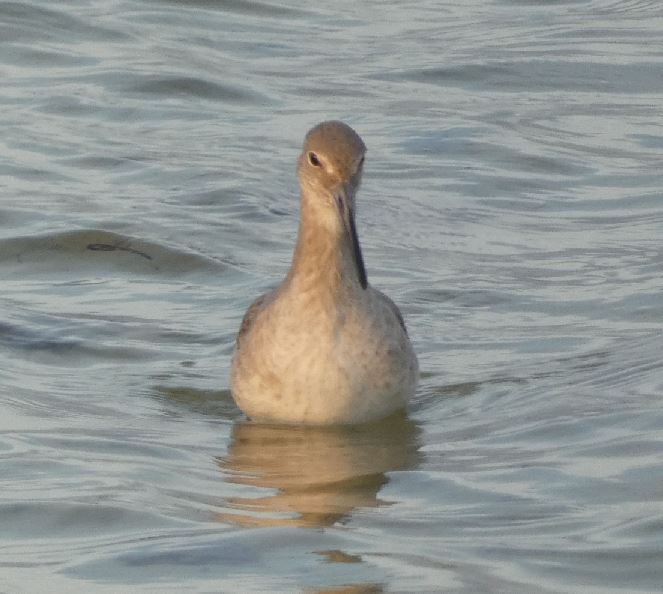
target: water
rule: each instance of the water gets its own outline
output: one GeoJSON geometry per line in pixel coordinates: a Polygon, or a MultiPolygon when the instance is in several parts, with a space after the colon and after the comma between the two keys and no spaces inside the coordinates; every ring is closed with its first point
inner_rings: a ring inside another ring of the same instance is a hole
{"type": "Polygon", "coordinates": [[[61,592],[655,592],[663,582],[663,297],[661,291],[663,200],[663,8],[651,1],[336,3],[97,1],[87,2],[0,2],[0,592],[61,592]],[[421,360],[422,382],[406,418],[353,430],[263,427],[245,423],[227,391],[233,338],[247,304],[285,274],[298,221],[294,160],[307,127],[329,117],[345,119],[361,133],[369,148],[358,219],[370,280],[400,303],[421,360]]]}

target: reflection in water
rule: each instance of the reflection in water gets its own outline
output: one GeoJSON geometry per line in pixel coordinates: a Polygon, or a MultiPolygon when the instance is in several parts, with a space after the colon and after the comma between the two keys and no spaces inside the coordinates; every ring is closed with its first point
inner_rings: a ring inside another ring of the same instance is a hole
{"type": "Polygon", "coordinates": [[[290,525],[316,527],[328,526],[345,518],[356,508],[376,506],[387,503],[378,499],[379,490],[389,480],[384,474],[394,470],[414,468],[419,462],[419,428],[402,414],[368,426],[324,428],[278,425],[268,425],[246,422],[234,426],[228,455],[217,460],[228,482],[274,489],[275,493],[255,498],[238,497],[227,500],[228,506],[236,511],[219,514],[219,520],[247,526],[290,525]]]}

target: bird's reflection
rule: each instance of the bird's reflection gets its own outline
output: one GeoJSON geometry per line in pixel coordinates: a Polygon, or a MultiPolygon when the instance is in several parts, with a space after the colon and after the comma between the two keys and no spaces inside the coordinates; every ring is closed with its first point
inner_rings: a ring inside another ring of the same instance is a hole
{"type": "Polygon", "coordinates": [[[217,515],[219,520],[246,526],[290,525],[316,527],[328,526],[342,520],[358,508],[387,504],[378,498],[379,489],[389,480],[384,473],[401,469],[412,468],[418,464],[419,428],[402,414],[368,426],[324,428],[259,424],[247,421],[234,426],[228,454],[217,461],[229,482],[274,490],[259,497],[235,497],[227,500],[228,512],[217,515]]]}

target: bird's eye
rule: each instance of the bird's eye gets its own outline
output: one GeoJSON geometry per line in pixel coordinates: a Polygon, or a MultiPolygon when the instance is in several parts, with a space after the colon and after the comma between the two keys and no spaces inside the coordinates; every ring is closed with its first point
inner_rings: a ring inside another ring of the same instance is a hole
{"type": "Polygon", "coordinates": [[[318,157],[315,153],[311,151],[311,152],[308,153],[308,160],[310,164],[316,167],[320,167],[321,163],[318,157]]]}

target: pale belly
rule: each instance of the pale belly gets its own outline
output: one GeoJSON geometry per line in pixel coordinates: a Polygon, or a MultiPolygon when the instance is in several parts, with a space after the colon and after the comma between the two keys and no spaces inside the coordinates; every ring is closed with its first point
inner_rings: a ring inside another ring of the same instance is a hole
{"type": "Polygon", "coordinates": [[[367,327],[351,321],[340,327],[328,327],[317,332],[313,329],[288,335],[278,330],[255,334],[235,352],[231,376],[232,393],[240,408],[252,419],[271,422],[321,424],[351,424],[368,422],[382,418],[405,407],[415,388],[418,375],[417,361],[408,339],[400,328],[388,327],[386,332],[376,324],[367,327]]]}

